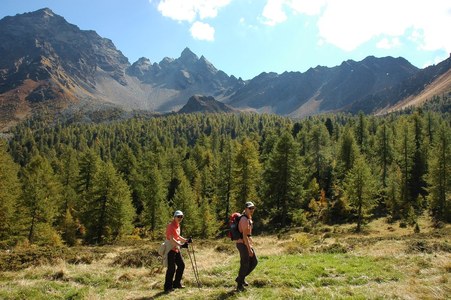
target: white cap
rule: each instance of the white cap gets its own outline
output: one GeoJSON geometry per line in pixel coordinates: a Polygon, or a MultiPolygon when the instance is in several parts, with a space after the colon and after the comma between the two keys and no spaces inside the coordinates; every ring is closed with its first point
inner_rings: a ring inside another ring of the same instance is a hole
{"type": "Polygon", "coordinates": [[[181,216],[183,216],[183,212],[179,210],[176,210],[174,213],[174,217],[181,216]]]}
{"type": "Polygon", "coordinates": [[[255,206],[253,203],[254,202],[246,202],[245,205],[246,208],[256,207],[255,206]]]}

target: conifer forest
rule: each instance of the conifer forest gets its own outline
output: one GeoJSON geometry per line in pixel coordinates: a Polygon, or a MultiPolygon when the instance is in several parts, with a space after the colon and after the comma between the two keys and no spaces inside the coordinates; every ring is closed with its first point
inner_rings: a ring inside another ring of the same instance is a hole
{"type": "Polygon", "coordinates": [[[0,249],[22,243],[49,245],[106,244],[126,236],[161,239],[174,210],[182,210],[185,215],[182,235],[204,238],[224,236],[229,214],[242,210],[245,201],[253,201],[257,207],[255,232],[272,232],[296,226],[308,230],[320,224],[355,224],[355,230],[360,231],[370,219],[382,217],[416,228],[419,215],[430,215],[437,226],[451,221],[451,120],[449,112],[418,110],[381,116],[336,114],[316,116],[299,120],[273,115],[247,113],[235,114],[174,114],[152,117],[135,117],[125,120],[94,124],[49,121],[43,117],[34,118],[18,126],[0,141],[0,249]]]}

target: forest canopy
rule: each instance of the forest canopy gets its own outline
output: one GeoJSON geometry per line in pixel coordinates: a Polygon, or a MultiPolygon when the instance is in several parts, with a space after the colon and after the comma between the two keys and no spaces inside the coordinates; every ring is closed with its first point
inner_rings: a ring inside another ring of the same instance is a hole
{"type": "Polygon", "coordinates": [[[400,220],[405,226],[417,226],[417,217],[427,212],[438,226],[451,220],[451,119],[449,113],[417,110],[407,114],[392,114],[384,116],[350,115],[341,114],[316,116],[298,120],[272,115],[246,113],[238,114],[188,114],[153,117],[136,117],[127,120],[98,124],[75,124],[51,123],[42,118],[35,118],[16,127],[9,138],[0,142],[0,248],[25,242],[41,245],[75,245],[81,242],[91,244],[110,243],[124,236],[160,238],[175,209],[185,212],[183,235],[214,237],[223,235],[228,216],[235,211],[241,211],[246,200],[256,203],[256,231],[275,231],[289,227],[298,227],[308,231],[320,224],[355,223],[358,232],[370,218],[385,217],[390,221],[400,220]]]}

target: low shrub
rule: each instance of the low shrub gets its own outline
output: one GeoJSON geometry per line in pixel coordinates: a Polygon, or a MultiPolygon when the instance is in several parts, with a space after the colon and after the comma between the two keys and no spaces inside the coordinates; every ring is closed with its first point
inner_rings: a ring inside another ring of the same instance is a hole
{"type": "Polygon", "coordinates": [[[324,253],[329,253],[333,254],[342,253],[347,253],[349,248],[344,245],[339,243],[334,243],[329,245],[320,247],[318,250],[319,252],[324,253]]]}
{"type": "Polygon", "coordinates": [[[77,263],[82,263],[89,264],[98,259],[102,258],[104,254],[96,252],[86,251],[80,251],[80,249],[60,247],[53,248],[45,247],[41,247],[37,248],[31,248],[19,249],[2,252],[0,252],[0,271],[16,271],[34,266],[34,267],[44,265],[53,265],[62,260],[72,264],[77,263]]]}
{"type": "Polygon", "coordinates": [[[445,242],[429,242],[422,240],[414,240],[412,241],[408,241],[407,243],[407,247],[406,252],[409,253],[414,253],[418,252],[423,253],[433,253],[439,251],[447,252],[450,253],[451,251],[451,246],[449,243],[445,242]]]}
{"type": "Polygon", "coordinates": [[[289,254],[293,254],[302,253],[306,251],[314,242],[314,241],[310,235],[305,233],[296,233],[291,236],[291,240],[284,243],[283,246],[285,250],[285,253],[289,254]]]}
{"type": "Polygon", "coordinates": [[[142,249],[131,251],[125,252],[117,256],[112,263],[113,266],[140,268],[140,267],[153,268],[161,265],[161,258],[155,249],[150,249],[142,249]]]}
{"type": "Polygon", "coordinates": [[[230,243],[228,244],[220,244],[218,245],[214,248],[216,252],[230,254],[234,254],[236,251],[235,243],[230,243]]]}

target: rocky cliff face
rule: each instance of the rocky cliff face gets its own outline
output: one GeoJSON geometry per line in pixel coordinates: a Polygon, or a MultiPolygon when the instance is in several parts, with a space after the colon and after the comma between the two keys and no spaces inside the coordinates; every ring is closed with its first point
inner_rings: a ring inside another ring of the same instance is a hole
{"type": "MultiPolygon", "coordinates": [[[[165,58],[157,64],[144,57],[131,65],[128,60],[114,45],[111,40],[100,37],[96,32],[81,30],[47,8],[35,12],[22,14],[0,20],[0,129],[6,128],[40,110],[56,114],[99,115],[89,113],[101,110],[119,111],[141,110],[160,113],[177,111],[184,106],[192,95],[205,95],[236,108],[299,117],[321,113],[342,111],[355,112],[362,110],[368,113],[388,111],[392,108],[407,106],[411,103],[418,103],[435,95],[448,94],[451,90],[451,63],[449,59],[439,64],[420,70],[404,59],[391,57],[377,58],[370,56],[359,62],[349,60],[336,67],[330,68],[318,66],[305,72],[263,73],[246,82],[217,69],[203,56],[199,57],[186,47],[178,58],[165,58]]],[[[194,109],[193,102],[183,109],[224,110],[218,103],[202,106],[203,99],[196,97],[198,108],[194,109]]]]}
{"type": "Polygon", "coordinates": [[[151,86],[158,90],[173,91],[177,91],[177,97],[170,104],[176,106],[170,107],[164,104],[159,109],[166,110],[185,104],[188,98],[194,94],[198,94],[213,95],[219,99],[223,99],[233,93],[244,85],[244,81],[233,76],[229,76],[221,70],[217,70],[204,56],[199,57],[188,48],[185,48],[178,59],[165,58],[159,63],[151,63],[149,59],[145,58],[141,58],[130,67],[127,71],[128,75],[133,76],[139,79],[141,83],[151,86]]]}
{"type": "Polygon", "coordinates": [[[210,96],[195,95],[190,97],[186,105],[181,108],[178,113],[225,113],[236,112],[236,110],[221,102],[217,101],[214,97],[210,96]]]}
{"type": "Polygon", "coordinates": [[[217,69],[204,57],[199,58],[187,48],[182,53],[179,59],[164,58],[160,63],[152,63],[144,57],[131,65],[128,60],[114,45],[111,40],[99,36],[96,32],[80,30],[77,26],[70,24],[62,17],[55,14],[49,9],[42,9],[37,11],[4,18],[0,22],[0,128],[26,117],[41,107],[53,107],[55,112],[76,107],[77,111],[98,110],[105,106],[109,108],[114,105],[125,110],[147,110],[161,112],[177,110],[184,105],[189,97],[198,93],[215,96],[219,99],[226,97],[244,84],[242,80],[228,75],[217,69]]]}
{"type": "Polygon", "coordinates": [[[36,81],[53,79],[58,83],[70,89],[78,85],[89,90],[95,88],[95,76],[98,71],[103,71],[122,84],[125,84],[124,73],[129,64],[128,60],[113,44],[110,40],[101,37],[93,31],[82,31],[77,26],[67,23],[63,17],[56,15],[49,9],[43,9],[35,12],[5,18],[0,21],[0,67],[2,75],[0,85],[0,92],[4,92],[21,85],[25,79],[36,81]]]}
{"type": "MultiPolygon", "coordinates": [[[[321,67],[311,68],[306,73],[294,72],[286,72],[280,75],[273,73],[263,73],[253,79],[243,88],[233,95],[228,103],[235,107],[249,107],[257,110],[300,117],[322,112],[347,110],[354,104],[372,95],[394,86],[414,75],[419,70],[403,58],[386,57],[382,58],[368,57],[359,63],[351,60],[344,62],[339,66],[331,68],[321,67]]],[[[368,103],[370,110],[374,109],[371,103],[368,103]]]]}
{"type": "Polygon", "coordinates": [[[42,9],[34,12],[3,18],[0,23],[0,125],[12,124],[38,110],[44,108],[56,113],[80,102],[81,98],[95,100],[96,82],[96,77],[99,72],[105,73],[120,84],[126,84],[125,77],[125,70],[129,65],[128,59],[119,52],[110,40],[102,38],[93,31],[82,31],[77,26],[67,23],[63,17],[56,15],[49,9],[42,9]]]}

